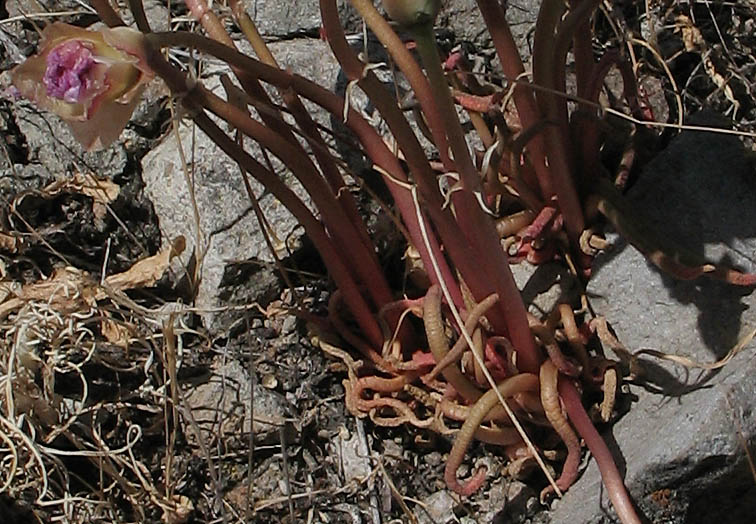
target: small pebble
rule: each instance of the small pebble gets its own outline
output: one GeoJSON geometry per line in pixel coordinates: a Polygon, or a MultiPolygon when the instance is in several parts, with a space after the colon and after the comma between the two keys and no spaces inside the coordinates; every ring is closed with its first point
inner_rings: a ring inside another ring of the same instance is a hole
{"type": "Polygon", "coordinates": [[[267,389],[275,389],[278,385],[278,381],[274,375],[270,374],[265,374],[261,380],[261,384],[267,389]]]}

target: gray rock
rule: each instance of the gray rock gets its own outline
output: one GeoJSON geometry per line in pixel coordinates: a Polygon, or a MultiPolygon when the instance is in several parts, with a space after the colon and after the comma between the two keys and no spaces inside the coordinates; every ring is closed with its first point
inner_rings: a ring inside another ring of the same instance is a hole
{"type": "MultiPolygon", "coordinates": [[[[274,1],[266,0],[259,0],[247,3],[247,12],[255,22],[261,34],[268,38],[290,38],[294,36],[306,34],[312,36],[317,34],[321,26],[319,2],[305,2],[293,0],[274,1]]],[[[338,2],[340,16],[347,32],[352,32],[361,26],[360,19],[354,10],[345,2],[338,2]]]]}
{"type": "Polygon", "coordinates": [[[572,274],[561,264],[549,262],[535,266],[524,261],[523,263],[509,265],[516,283],[521,292],[524,301],[530,313],[540,318],[546,317],[559,303],[571,302],[578,297],[580,289],[578,283],[572,274]]]}
{"type": "MultiPolygon", "coordinates": [[[[756,506],[756,484],[749,472],[742,442],[752,442],[756,434],[756,420],[753,416],[753,400],[756,395],[756,365],[753,342],[722,370],[709,372],[690,370],[644,358],[647,386],[630,388],[637,399],[630,411],[605,435],[622,471],[626,471],[626,482],[635,500],[651,522],[686,523],[721,522],[736,523],[752,522],[756,506]]],[[[684,132],[646,169],[628,197],[663,235],[692,251],[751,272],[756,271],[756,178],[739,141],[733,137],[710,133],[684,132]]],[[[597,312],[609,319],[619,338],[631,350],[650,348],[708,363],[722,357],[756,322],[756,295],[745,289],[706,279],[682,282],[663,275],[633,248],[620,241],[613,250],[596,259],[597,268],[588,289],[597,312]]],[[[559,504],[552,516],[552,522],[612,523],[614,519],[594,462],[559,504]]],[[[717,125],[710,116],[697,119],[698,124],[717,125]]]]}
{"type": "MultiPolygon", "coordinates": [[[[498,524],[504,522],[522,521],[525,517],[526,497],[522,503],[522,497],[514,499],[511,495],[515,497],[519,494],[510,489],[512,486],[520,483],[516,481],[494,477],[490,486],[487,490],[487,496],[478,503],[474,514],[469,522],[488,522],[498,524]]],[[[501,471],[501,466],[495,469],[490,468],[489,471],[501,471]]]]}
{"type": "Polygon", "coordinates": [[[534,489],[526,484],[516,480],[507,482],[505,496],[506,503],[503,511],[499,512],[498,518],[495,522],[505,522],[509,521],[516,522],[524,521],[526,517],[534,512],[538,507],[538,495],[534,489]]]}
{"type": "Polygon", "coordinates": [[[490,42],[490,38],[482,17],[479,11],[475,0],[462,0],[453,2],[444,2],[444,6],[437,21],[437,26],[443,27],[449,29],[454,32],[456,39],[460,40],[464,40],[484,45],[490,42]]]}
{"type": "MultiPolygon", "coordinates": [[[[119,186],[119,197],[110,204],[104,217],[96,218],[91,215],[91,206],[77,204],[78,197],[49,200],[58,210],[46,209],[42,202],[47,199],[38,194],[17,210],[20,214],[12,217],[10,227],[26,233],[28,227],[36,227],[42,236],[31,236],[26,246],[32,249],[44,244],[46,253],[50,247],[62,253],[78,267],[95,272],[100,268],[107,251],[111,249],[108,270],[116,272],[125,270],[137,260],[155,252],[157,231],[151,205],[142,192],[142,185],[134,160],[134,142],[124,133],[121,140],[100,151],[85,152],[73,136],[68,125],[55,114],[40,110],[27,101],[19,99],[5,109],[0,117],[0,129],[4,130],[7,142],[6,150],[13,164],[8,166],[5,155],[0,155],[0,196],[7,204],[27,191],[39,190],[53,182],[64,180],[76,173],[85,173],[109,178],[119,186]]],[[[38,264],[50,263],[45,256],[34,255],[38,264]]]]}
{"type": "Polygon", "coordinates": [[[81,10],[82,6],[74,0],[7,0],[5,7],[9,13],[9,17],[15,17],[44,12],[68,11],[81,10]]]}
{"type": "MultiPolygon", "coordinates": [[[[144,9],[151,28],[153,32],[166,31],[171,31],[171,22],[170,24],[171,15],[165,3],[160,0],[143,0],[144,9]]],[[[124,9],[119,12],[127,25],[135,26],[132,14],[130,9],[124,9]]]]}
{"type": "MultiPolygon", "coordinates": [[[[452,2],[444,2],[444,7],[439,17],[438,25],[453,30],[457,40],[469,41],[483,47],[489,47],[491,42],[490,36],[478,7],[476,0],[461,0],[452,2]]],[[[529,49],[527,44],[528,36],[535,23],[541,2],[532,0],[507,1],[506,16],[513,35],[523,55],[523,60],[527,60],[530,55],[529,49]]]]}
{"type": "Polygon", "coordinates": [[[343,427],[339,434],[335,435],[330,444],[330,454],[334,456],[341,469],[345,484],[353,481],[360,482],[368,478],[373,468],[371,461],[371,457],[357,431],[351,434],[343,427]]]}
{"type": "Polygon", "coordinates": [[[0,169],[0,196],[9,202],[20,193],[27,191],[41,188],[55,180],[55,173],[52,173],[43,166],[36,164],[16,164],[11,168],[7,168],[0,169]]]}
{"type": "MultiPolygon", "coordinates": [[[[482,48],[487,48],[491,47],[490,35],[478,8],[476,0],[459,0],[452,2],[444,2],[444,6],[439,16],[437,26],[451,30],[455,36],[456,40],[471,42],[482,48]]],[[[518,46],[524,62],[529,60],[532,41],[532,29],[536,20],[541,2],[536,0],[520,0],[507,2],[506,14],[514,39],[518,46]]]]}
{"type": "Polygon", "coordinates": [[[445,524],[456,521],[453,511],[457,504],[450,491],[446,490],[441,490],[429,496],[423,500],[423,504],[418,506],[416,513],[418,520],[421,524],[445,524]]]}
{"type": "Polygon", "coordinates": [[[361,509],[358,505],[344,503],[340,503],[333,506],[333,511],[341,513],[348,514],[351,520],[350,522],[357,524],[361,524],[363,522],[361,509]]]}
{"type": "MultiPolygon", "coordinates": [[[[204,257],[200,273],[201,279],[195,303],[201,309],[208,310],[218,306],[219,285],[229,264],[252,259],[271,262],[273,258],[269,253],[249,200],[237,165],[223,153],[201,132],[195,132],[190,125],[181,125],[181,140],[193,176],[200,219],[200,227],[204,237],[204,257]]],[[[188,247],[181,262],[187,267],[191,267],[195,241],[195,228],[190,196],[183,172],[175,135],[171,133],[166,139],[143,159],[143,178],[159,219],[164,243],[180,234],[186,236],[188,247]]],[[[337,74],[337,65],[328,52],[326,43],[312,39],[298,39],[271,44],[271,49],[283,68],[289,68],[324,85],[332,84],[337,74]],[[311,58],[313,53],[322,58],[317,64],[311,58]]],[[[263,188],[253,181],[252,185],[256,195],[263,195],[260,204],[269,222],[273,224],[277,237],[291,248],[296,247],[301,230],[297,228],[297,222],[280,203],[269,195],[264,195],[263,188]]],[[[219,89],[219,75],[229,70],[216,62],[210,62],[207,67],[205,84],[211,89],[219,89]]],[[[207,312],[204,318],[210,330],[220,327],[213,312],[207,312]]],[[[279,161],[274,163],[276,171],[286,178],[291,178],[279,161]]],[[[327,122],[328,116],[322,111],[313,115],[321,123],[327,122]]],[[[262,161],[257,147],[247,140],[248,148],[262,161]]],[[[291,184],[300,196],[306,197],[297,184],[291,184]]],[[[285,248],[280,254],[286,256],[285,248]]]]}
{"type": "MultiPolygon", "coordinates": [[[[248,3],[247,11],[254,20],[263,36],[269,38],[290,38],[301,34],[315,35],[322,26],[318,2],[297,2],[293,0],[278,1],[258,0],[248,3]]],[[[453,2],[443,2],[444,6],[437,21],[437,27],[451,30],[457,40],[469,41],[481,46],[490,45],[490,38],[475,0],[460,0],[453,2]]],[[[521,0],[517,2],[509,2],[506,14],[515,38],[526,60],[530,54],[527,42],[527,37],[536,19],[540,2],[533,0],[521,0]]],[[[338,6],[341,19],[347,34],[356,33],[362,30],[361,18],[348,2],[339,2],[338,6]]]]}
{"type": "MultiPolygon", "coordinates": [[[[217,149],[215,145],[201,133],[195,134],[190,126],[182,125],[180,129],[181,141],[187,153],[187,162],[191,163],[200,218],[199,224],[203,235],[202,248],[206,249],[200,270],[200,282],[195,303],[199,308],[210,309],[217,306],[215,298],[226,264],[236,260],[265,256],[265,245],[247,197],[237,166],[217,149]]],[[[147,195],[153,202],[159,222],[164,244],[183,234],[188,242],[188,248],[184,253],[180,264],[188,268],[194,264],[195,226],[190,195],[184,176],[176,139],[171,135],[143,159],[143,173],[147,195]]],[[[269,196],[261,202],[267,215],[280,227],[292,227],[292,219],[283,213],[271,217],[271,212],[279,212],[279,207],[269,196]]],[[[255,193],[261,195],[260,185],[254,185],[255,193]]]]}
{"type": "Polygon", "coordinates": [[[101,176],[116,177],[124,172],[128,160],[126,146],[119,140],[101,151],[91,152],[83,152],[82,148],[74,138],[67,124],[54,114],[39,110],[26,101],[20,100],[14,107],[15,119],[20,132],[24,135],[27,155],[26,162],[43,166],[46,170],[59,176],[76,172],[88,171],[101,176]]]}
{"type": "MultiPolygon", "coordinates": [[[[250,410],[250,400],[252,385],[246,369],[236,360],[222,361],[219,356],[213,364],[210,378],[205,382],[187,389],[186,401],[200,430],[200,437],[208,444],[220,436],[224,436],[226,446],[235,438],[245,438],[252,430],[256,443],[270,438],[274,440],[278,439],[278,431],[286,422],[292,412],[291,406],[282,395],[255,382],[253,399],[254,419],[250,410]]],[[[193,443],[197,443],[197,435],[189,431],[187,438],[193,443]]]]}
{"type": "Polygon", "coordinates": [[[320,14],[318,2],[298,2],[294,0],[278,1],[256,0],[258,1],[247,3],[247,12],[254,21],[262,35],[268,37],[289,37],[299,34],[316,32],[320,26],[320,14]]]}
{"type": "Polygon", "coordinates": [[[532,48],[532,32],[536,22],[540,6],[542,2],[539,0],[518,0],[507,2],[508,6],[506,14],[514,39],[517,44],[524,62],[526,62],[530,59],[532,48]]]}

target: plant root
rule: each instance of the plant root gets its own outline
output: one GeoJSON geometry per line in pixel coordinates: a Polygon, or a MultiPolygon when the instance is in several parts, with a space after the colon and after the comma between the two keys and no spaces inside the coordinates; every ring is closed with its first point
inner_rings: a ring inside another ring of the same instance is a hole
{"type": "Polygon", "coordinates": [[[516,367],[515,363],[516,359],[516,353],[514,348],[508,338],[501,336],[494,336],[488,338],[485,350],[485,355],[494,371],[498,371],[506,376],[516,375],[519,371],[516,367]],[[495,348],[502,345],[505,351],[506,358],[504,360],[495,348]]]}
{"type": "Polygon", "coordinates": [[[339,314],[342,299],[340,290],[336,290],[332,294],[329,300],[328,307],[328,317],[329,321],[340,337],[349,344],[357,349],[371,362],[381,370],[393,374],[397,374],[397,371],[391,363],[387,361],[367,342],[353,333],[346,325],[339,314]]]}
{"type": "MultiPolygon", "coordinates": [[[[444,358],[449,352],[448,342],[445,334],[441,312],[441,289],[435,285],[427,291],[423,304],[423,319],[429,347],[437,362],[442,362],[444,358]]],[[[467,402],[476,402],[482,395],[482,391],[466,377],[457,366],[446,366],[441,373],[444,377],[467,402]]]]}
{"type": "Polygon", "coordinates": [[[599,407],[599,415],[602,422],[607,423],[610,421],[614,409],[619,383],[619,379],[616,367],[607,367],[604,373],[603,384],[602,388],[603,392],[603,399],[599,407]]]}
{"type": "MultiPolygon", "coordinates": [[[[541,366],[539,375],[540,383],[540,394],[546,417],[567,447],[567,457],[560,476],[556,481],[556,485],[560,490],[565,491],[577,480],[580,457],[580,442],[562,411],[559,400],[558,389],[559,372],[555,364],[547,359],[541,366]]],[[[543,502],[546,496],[554,490],[553,486],[548,486],[540,493],[540,498],[543,502]]]]}
{"type": "Polygon", "coordinates": [[[397,393],[405,388],[418,375],[410,373],[391,378],[385,378],[373,376],[362,377],[356,380],[344,380],[343,384],[345,388],[347,409],[357,417],[363,417],[368,413],[372,421],[380,426],[395,427],[407,423],[420,428],[429,428],[435,423],[434,418],[420,419],[405,401],[392,397],[384,397],[376,395],[373,399],[363,399],[362,392],[366,389],[371,389],[377,393],[397,393]],[[381,408],[391,408],[398,414],[393,417],[384,417],[377,414],[381,408]]]}
{"type": "Polygon", "coordinates": [[[688,368],[693,368],[707,370],[715,370],[723,367],[728,363],[743,349],[750,343],[756,335],[756,328],[752,328],[746,335],[741,338],[735,346],[722,358],[716,362],[708,363],[703,363],[681,356],[668,354],[654,350],[648,349],[643,349],[636,352],[632,355],[636,358],[642,355],[649,355],[663,360],[670,361],[688,368]]]}
{"type": "Polygon", "coordinates": [[[558,310],[565,335],[573,351],[577,357],[583,369],[584,374],[588,372],[589,368],[589,357],[576,323],[573,310],[569,304],[563,304],[558,305],[558,310]]]}
{"type": "MultiPolygon", "coordinates": [[[[428,375],[428,379],[433,379],[441,372],[461,357],[463,352],[467,349],[467,344],[464,337],[460,337],[449,352],[442,358],[428,375]]],[[[467,331],[472,333],[482,316],[497,302],[499,298],[497,294],[492,294],[471,309],[464,326],[467,331]]]]}
{"type": "Polygon", "coordinates": [[[497,219],[495,225],[497,232],[502,239],[515,235],[532,223],[536,216],[533,211],[526,209],[504,217],[497,219]]]}
{"type": "Polygon", "coordinates": [[[554,336],[553,330],[530,314],[529,321],[531,330],[535,336],[539,338],[541,342],[544,346],[551,360],[561,373],[572,377],[576,377],[580,375],[582,371],[582,367],[574,362],[563,354],[554,336]]]}
{"type": "MultiPolygon", "coordinates": [[[[491,389],[481,396],[472,408],[468,417],[456,437],[446,465],[444,477],[449,488],[463,496],[469,496],[480,488],[485,478],[486,468],[479,469],[465,484],[460,483],[456,477],[456,473],[476,432],[484,418],[498,402],[497,390],[491,389]]],[[[497,388],[502,397],[510,397],[518,393],[537,390],[539,386],[538,377],[532,374],[523,373],[504,380],[497,388]]]]}

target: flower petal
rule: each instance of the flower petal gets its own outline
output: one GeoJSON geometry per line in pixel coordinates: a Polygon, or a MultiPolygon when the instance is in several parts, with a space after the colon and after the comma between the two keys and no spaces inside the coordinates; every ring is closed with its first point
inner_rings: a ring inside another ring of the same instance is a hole
{"type": "Polygon", "coordinates": [[[117,139],[127,124],[139,100],[145,85],[141,85],[133,91],[133,95],[130,100],[124,103],[110,102],[103,107],[94,112],[88,120],[69,120],[68,123],[76,140],[88,151],[95,151],[107,147],[117,139]]]}
{"type": "Polygon", "coordinates": [[[147,66],[144,35],[135,29],[123,27],[93,31],[62,23],[53,23],[43,30],[39,54],[31,57],[11,71],[11,78],[19,93],[42,108],[57,114],[69,123],[77,139],[89,150],[105,147],[114,141],[128,122],[146,83],[154,76],[147,66]]]}

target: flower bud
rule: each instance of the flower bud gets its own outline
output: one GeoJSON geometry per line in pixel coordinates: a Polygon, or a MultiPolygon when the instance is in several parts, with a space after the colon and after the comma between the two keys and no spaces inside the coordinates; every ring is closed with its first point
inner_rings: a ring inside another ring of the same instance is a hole
{"type": "Polygon", "coordinates": [[[20,94],[44,109],[54,112],[68,122],[76,139],[89,151],[105,147],[114,141],[128,122],[146,83],[153,75],[145,65],[142,32],[123,27],[93,31],[62,23],[53,23],[43,31],[39,53],[29,58],[11,71],[12,81],[20,94]]]}
{"type": "Polygon", "coordinates": [[[425,24],[434,22],[441,8],[441,0],[384,0],[383,5],[390,18],[401,25],[407,27],[420,24],[425,24]]]}

